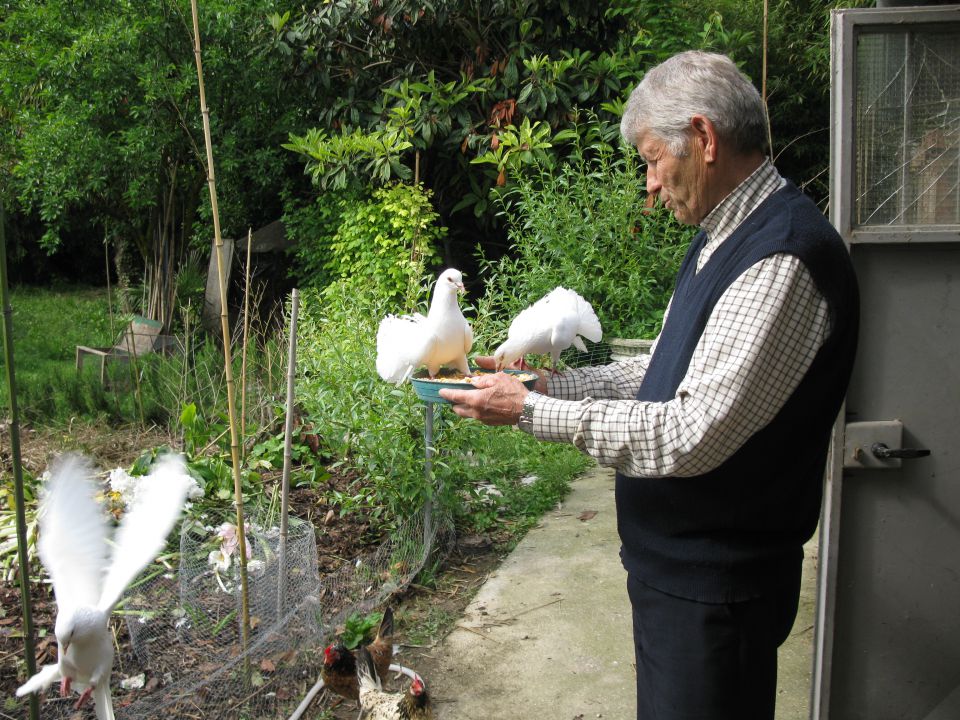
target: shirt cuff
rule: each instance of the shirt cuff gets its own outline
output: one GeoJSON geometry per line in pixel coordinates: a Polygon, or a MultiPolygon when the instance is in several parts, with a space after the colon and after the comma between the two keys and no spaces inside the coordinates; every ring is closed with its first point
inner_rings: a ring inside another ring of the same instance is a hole
{"type": "Polygon", "coordinates": [[[586,401],[576,401],[562,400],[531,391],[526,397],[522,416],[527,415],[523,422],[518,422],[518,427],[541,440],[557,442],[572,442],[580,423],[586,401]]]}

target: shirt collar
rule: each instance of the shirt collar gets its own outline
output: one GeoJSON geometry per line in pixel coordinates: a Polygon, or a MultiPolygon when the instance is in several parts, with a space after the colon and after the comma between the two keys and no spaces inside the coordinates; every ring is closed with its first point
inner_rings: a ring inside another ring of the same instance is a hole
{"type": "Polygon", "coordinates": [[[785,182],[769,159],[765,159],[761,165],[732,191],[705,217],[700,226],[707,233],[708,239],[698,259],[697,270],[701,269],[711,255],[762,202],[783,186],[785,182]]]}

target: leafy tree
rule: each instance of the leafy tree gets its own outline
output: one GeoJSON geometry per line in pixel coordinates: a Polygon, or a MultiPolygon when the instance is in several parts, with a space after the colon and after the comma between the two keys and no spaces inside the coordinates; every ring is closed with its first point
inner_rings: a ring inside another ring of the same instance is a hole
{"type": "MultiPolygon", "coordinates": [[[[510,187],[525,168],[564,161],[577,146],[592,145],[605,150],[619,143],[619,117],[623,102],[646,68],[678,50],[702,46],[709,12],[692,0],[665,4],[648,0],[599,3],[589,0],[332,0],[306,8],[299,15],[277,18],[275,46],[280,53],[290,55],[294,71],[321,109],[314,130],[292,136],[286,147],[304,156],[309,174],[323,191],[396,179],[422,181],[432,189],[443,224],[450,226],[454,242],[447,247],[446,262],[460,261],[471,253],[480,231],[487,249],[496,254],[506,247],[491,190],[510,187]],[[584,122],[584,110],[590,110],[590,122],[584,122]]],[[[726,37],[731,44],[744,40],[737,34],[726,37]]]]}
{"type": "MultiPolygon", "coordinates": [[[[169,323],[171,284],[177,263],[191,240],[207,249],[211,234],[203,139],[189,2],[178,0],[74,3],[67,0],[12,0],[0,22],[0,112],[0,169],[3,194],[24,219],[38,218],[44,229],[39,242],[44,251],[91,252],[91,238],[108,240],[121,268],[137,274],[146,265],[146,279],[154,281],[148,311],[169,323]],[[70,246],[77,236],[83,239],[80,247],[70,246]]],[[[262,0],[242,4],[216,0],[201,3],[200,27],[207,97],[210,109],[222,225],[226,236],[237,236],[280,215],[279,189],[294,182],[299,172],[279,144],[296,125],[304,110],[281,57],[261,51],[272,34],[266,14],[284,5],[262,0]]]]}
{"type": "MultiPolygon", "coordinates": [[[[324,105],[313,131],[292,137],[287,147],[305,156],[308,171],[322,189],[416,177],[433,189],[441,216],[461,245],[448,250],[447,262],[464,257],[479,228],[487,250],[496,254],[496,242],[505,242],[492,189],[511,186],[525,168],[577,159],[581,147],[593,145],[602,152],[619,143],[618,120],[627,95],[648,67],[677,52],[694,47],[728,53],[760,87],[763,70],[763,0],[717,0],[712,3],[615,0],[611,2],[524,0],[333,0],[312,6],[276,25],[275,46],[289,54],[309,93],[324,105]]],[[[774,157],[783,172],[804,186],[818,201],[826,198],[825,169],[828,163],[829,13],[832,8],[871,4],[870,0],[773,0],[769,3],[767,89],[771,115],[774,157]]]]}

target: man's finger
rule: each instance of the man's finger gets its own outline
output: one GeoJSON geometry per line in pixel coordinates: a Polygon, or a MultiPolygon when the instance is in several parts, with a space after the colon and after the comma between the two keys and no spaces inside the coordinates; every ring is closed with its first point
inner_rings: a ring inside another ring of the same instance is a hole
{"type": "Polygon", "coordinates": [[[475,365],[479,368],[487,370],[492,370],[496,369],[496,362],[494,356],[476,356],[474,359],[475,365]]]}
{"type": "Polygon", "coordinates": [[[475,391],[465,390],[461,390],[442,388],[438,391],[438,395],[442,398],[449,401],[454,404],[460,404],[466,402],[468,395],[475,391]]]}

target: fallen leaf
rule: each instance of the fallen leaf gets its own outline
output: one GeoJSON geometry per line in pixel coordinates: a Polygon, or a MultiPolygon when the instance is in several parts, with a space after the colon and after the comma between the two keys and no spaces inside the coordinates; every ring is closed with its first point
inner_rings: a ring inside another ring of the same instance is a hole
{"type": "Polygon", "coordinates": [[[274,663],[268,658],[266,658],[260,662],[260,669],[266,672],[273,673],[276,669],[274,663]]]}
{"type": "Polygon", "coordinates": [[[593,510],[584,510],[578,517],[579,520],[584,522],[594,518],[597,514],[597,511],[593,510]]]}

